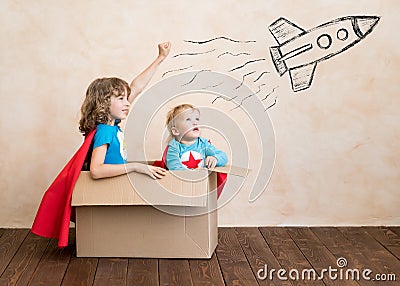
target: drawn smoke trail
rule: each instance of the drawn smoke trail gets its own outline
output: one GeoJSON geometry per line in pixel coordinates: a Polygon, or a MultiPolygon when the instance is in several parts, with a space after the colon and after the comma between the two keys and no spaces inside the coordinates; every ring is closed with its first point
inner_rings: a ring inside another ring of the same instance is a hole
{"type": "MultiPolygon", "coordinates": [[[[238,40],[223,36],[202,40],[184,40],[185,50],[177,52],[170,57],[172,63],[174,68],[165,71],[162,76],[163,78],[185,71],[196,71],[195,76],[183,85],[189,85],[193,83],[199,73],[210,71],[222,72],[241,80],[240,84],[234,88],[233,93],[244,86],[245,84],[255,92],[243,98],[238,98],[234,96],[227,98],[222,96],[218,96],[210,103],[218,104],[218,99],[233,103],[231,110],[234,110],[242,106],[247,100],[253,96],[258,96],[261,102],[264,106],[265,111],[274,106],[277,101],[277,96],[273,99],[269,96],[277,91],[278,86],[272,86],[270,76],[271,72],[267,69],[267,53],[261,56],[255,54],[255,44],[258,42],[254,40],[238,40]]],[[[208,89],[222,85],[222,82],[209,82],[211,83],[201,89],[208,89]]]]}

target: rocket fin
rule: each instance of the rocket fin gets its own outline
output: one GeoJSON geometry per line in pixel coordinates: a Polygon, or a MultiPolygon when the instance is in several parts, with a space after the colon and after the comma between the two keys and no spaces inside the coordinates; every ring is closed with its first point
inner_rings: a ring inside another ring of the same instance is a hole
{"type": "Polygon", "coordinates": [[[307,65],[296,67],[294,68],[289,70],[290,78],[291,78],[292,88],[295,92],[309,88],[312,82],[316,66],[317,66],[317,62],[314,62],[307,65]]]}
{"type": "Polygon", "coordinates": [[[288,42],[296,37],[306,33],[306,31],[293,23],[284,18],[279,18],[279,19],[272,23],[269,27],[269,29],[271,33],[279,44],[282,45],[287,42],[288,42]]]}
{"type": "Polygon", "coordinates": [[[285,62],[282,59],[282,55],[279,47],[277,46],[273,46],[275,47],[270,47],[270,53],[276,69],[279,73],[281,77],[288,69],[285,62]]]}

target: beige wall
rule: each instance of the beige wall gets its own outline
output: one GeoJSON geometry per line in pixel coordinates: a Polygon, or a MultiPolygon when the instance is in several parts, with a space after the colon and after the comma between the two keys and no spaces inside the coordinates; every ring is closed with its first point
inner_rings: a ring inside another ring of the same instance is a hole
{"type": "MultiPolygon", "coordinates": [[[[397,1],[224,1],[158,1],[151,5],[144,1],[81,1],[7,1],[0,2],[0,101],[1,105],[0,174],[0,227],[30,227],[43,193],[83,140],[77,129],[80,106],[87,86],[95,77],[116,76],[130,80],[156,56],[156,42],[171,40],[173,44],[171,55],[196,50],[182,40],[201,40],[219,36],[228,36],[234,39],[258,41],[251,45],[235,45],[240,49],[248,49],[256,57],[266,57],[266,61],[253,66],[259,71],[268,71],[264,93],[276,86],[277,104],[268,111],[276,134],[276,157],[275,168],[268,186],[256,203],[248,204],[249,187],[245,186],[231,202],[220,210],[220,225],[364,225],[399,224],[400,141],[400,100],[398,84],[400,65],[397,31],[400,7],[397,1]],[[325,22],[347,15],[378,15],[382,18],[374,31],[365,39],[348,51],[318,65],[311,88],[295,94],[291,89],[288,75],[277,76],[269,56],[268,47],[276,44],[267,27],[281,15],[307,30],[325,22]]],[[[222,62],[210,56],[205,58],[187,59],[170,58],[154,77],[152,84],[161,80],[164,71],[189,64],[221,72],[237,64],[237,59],[230,58],[222,62]]],[[[212,46],[223,51],[231,48],[232,44],[220,42],[212,46]]],[[[251,157],[257,156],[259,145],[250,148],[251,157]]],[[[221,103],[221,108],[230,108],[226,103],[221,103]]],[[[249,86],[255,90],[257,86],[250,82],[249,86]]],[[[240,73],[232,74],[240,80],[240,73]]]]}

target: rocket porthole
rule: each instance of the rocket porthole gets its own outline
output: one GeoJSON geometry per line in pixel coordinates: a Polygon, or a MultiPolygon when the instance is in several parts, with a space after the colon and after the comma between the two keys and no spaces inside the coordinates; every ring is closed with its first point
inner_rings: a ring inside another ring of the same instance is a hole
{"type": "Polygon", "coordinates": [[[317,42],[318,46],[322,49],[327,49],[331,46],[332,42],[332,39],[330,35],[326,34],[322,34],[317,38],[317,42]]]}
{"type": "Polygon", "coordinates": [[[338,39],[343,41],[347,40],[348,36],[348,31],[346,29],[342,28],[338,30],[337,33],[337,37],[338,39]]]}

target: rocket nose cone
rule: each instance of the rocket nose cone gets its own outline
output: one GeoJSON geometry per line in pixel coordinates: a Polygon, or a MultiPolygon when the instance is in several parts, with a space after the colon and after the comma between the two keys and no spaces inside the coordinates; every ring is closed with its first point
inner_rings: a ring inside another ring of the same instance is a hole
{"type": "Polygon", "coordinates": [[[370,33],[379,21],[380,17],[374,16],[358,16],[360,17],[356,17],[356,24],[361,35],[363,37],[370,33]]]}

